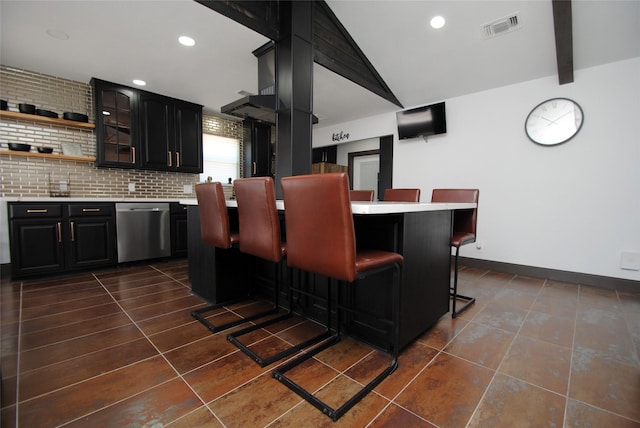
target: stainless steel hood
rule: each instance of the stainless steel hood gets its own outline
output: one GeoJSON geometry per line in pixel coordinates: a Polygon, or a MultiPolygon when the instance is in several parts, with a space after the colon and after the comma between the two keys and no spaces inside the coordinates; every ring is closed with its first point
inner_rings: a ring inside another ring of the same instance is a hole
{"type": "Polygon", "coordinates": [[[275,124],[275,114],[277,102],[276,95],[251,95],[240,99],[221,107],[221,113],[236,116],[244,119],[249,118],[262,121],[271,124],[275,124]]]}
{"type": "MultiPolygon", "coordinates": [[[[245,119],[251,119],[274,125],[276,121],[277,95],[275,93],[275,46],[273,42],[269,42],[252,52],[254,56],[258,59],[258,85],[259,95],[248,95],[235,101],[221,107],[221,113],[230,115],[245,119]]],[[[311,121],[314,124],[318,123],[318,119],[314,114],[311,121]]],[[[239,91],[240,94],[246,95],[248,92],[239,91]]]]}
{"type": "MultiPolygon", "coordinates": [[[[276,95],[249,95],[226,105],[221,107],[221,113],[236,116],[245,119],[252,119],[261,121],[270,124],[275,124],[276,109],[277,101],[276,95]]],[[[312,124],[318,124],[318,118],[314,115],[312,115],[312,124]]]]}

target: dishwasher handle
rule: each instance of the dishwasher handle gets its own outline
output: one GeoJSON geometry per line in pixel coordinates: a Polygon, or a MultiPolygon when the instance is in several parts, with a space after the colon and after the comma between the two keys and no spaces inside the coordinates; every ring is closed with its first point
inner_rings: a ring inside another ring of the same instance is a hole
{"type": "Polygon", "coordinates": [[[169,209],[161,208],[119,208],[115,211],[120,212],[165,212],[169,211],[169,209]]]}

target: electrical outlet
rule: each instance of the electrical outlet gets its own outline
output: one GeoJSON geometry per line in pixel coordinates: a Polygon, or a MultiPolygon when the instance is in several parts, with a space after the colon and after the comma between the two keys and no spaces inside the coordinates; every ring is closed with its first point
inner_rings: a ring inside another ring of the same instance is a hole
{"type": "Polygon", "coordinates": [[[135,183],[128,183],[128,191],[131,192],[135,192],[135,183]]]}
{"type": "Polygon", "coordinates": [[[184,185],[183,188],[183,193],[185,194],[189,194],[193,193],[193,186],[191,185],[184,185]]]}
{"type": "Polygon", "coordinates": [[[621,252],[620,268],[622,269],[629,270],[640,271],[640,252],[621,252]]]}

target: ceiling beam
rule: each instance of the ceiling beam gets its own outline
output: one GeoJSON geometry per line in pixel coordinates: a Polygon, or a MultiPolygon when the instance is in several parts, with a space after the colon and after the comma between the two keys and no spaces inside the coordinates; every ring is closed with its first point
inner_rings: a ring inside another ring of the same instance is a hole
{"type": "Polygon", "coordinates": [[[552,0],[555,36],[556,54],[558,76],[560,85],[573,82],[574,78],[572,31],[572,9],[571,0],[552,0]]]}
{"type": "MultiPolygon", "coordinates": [[[[324,0],[314,0],[314,32],[313,36],[314,50],[314,62],[355,83],[394,104],[402,108],[403,106],[387,85],[324,0]]],[[[199,3],[275,41],[280,41],[280,0],[260,1],[236,0],[194,0],[199,3]]]]}
{"type": "Polygon", "coordinates": [[[194,0],[197,2],[247,27],[268,38],[276,41],[280,39],[279,30],[279,5],[277,1],[222,0],[194,0]]]}

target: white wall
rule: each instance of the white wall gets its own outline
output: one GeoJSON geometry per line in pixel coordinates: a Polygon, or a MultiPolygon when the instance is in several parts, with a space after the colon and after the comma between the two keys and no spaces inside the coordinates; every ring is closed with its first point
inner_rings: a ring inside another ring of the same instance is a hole
{"type": "Polygon", "coordinates": [[[379,138],[371,138],[369,139],[361,140],[349,142],[350,143],[339,144],[337,148],[337,164],[341,165],[348,166],[349,153],[374,150],[379,150],[379,138]]]}
{"type": "Polygon", "coordinates": [[[428,143],[420,139],[398,141],[394,113],[342,124],[336,127],[314,130],[314,145],[328,145],[335,131],[349,133],[353,140],[394,133],[394,187],[421,187],[423,201],[428,201],[433,187],[476,187],[480,189],[478,236],[483,248],[479,250],[472,245],[463,247],[460,255],[489,260],[634,280],[640,280],[640,272],[620,269],[621,251],[640,252],[640,57],[629,60],[576,71],[574,83],[559,86],[554,76],[446,100],[448,133],[444,135],[429,137],[428,143]],[[578,135],[564,145],[545,147],[534,144],[524,134],[524,120],[531,109],[543,100],[555,97],[567,97],[579,102],[584,112],[585,122],[578,135]]]}

